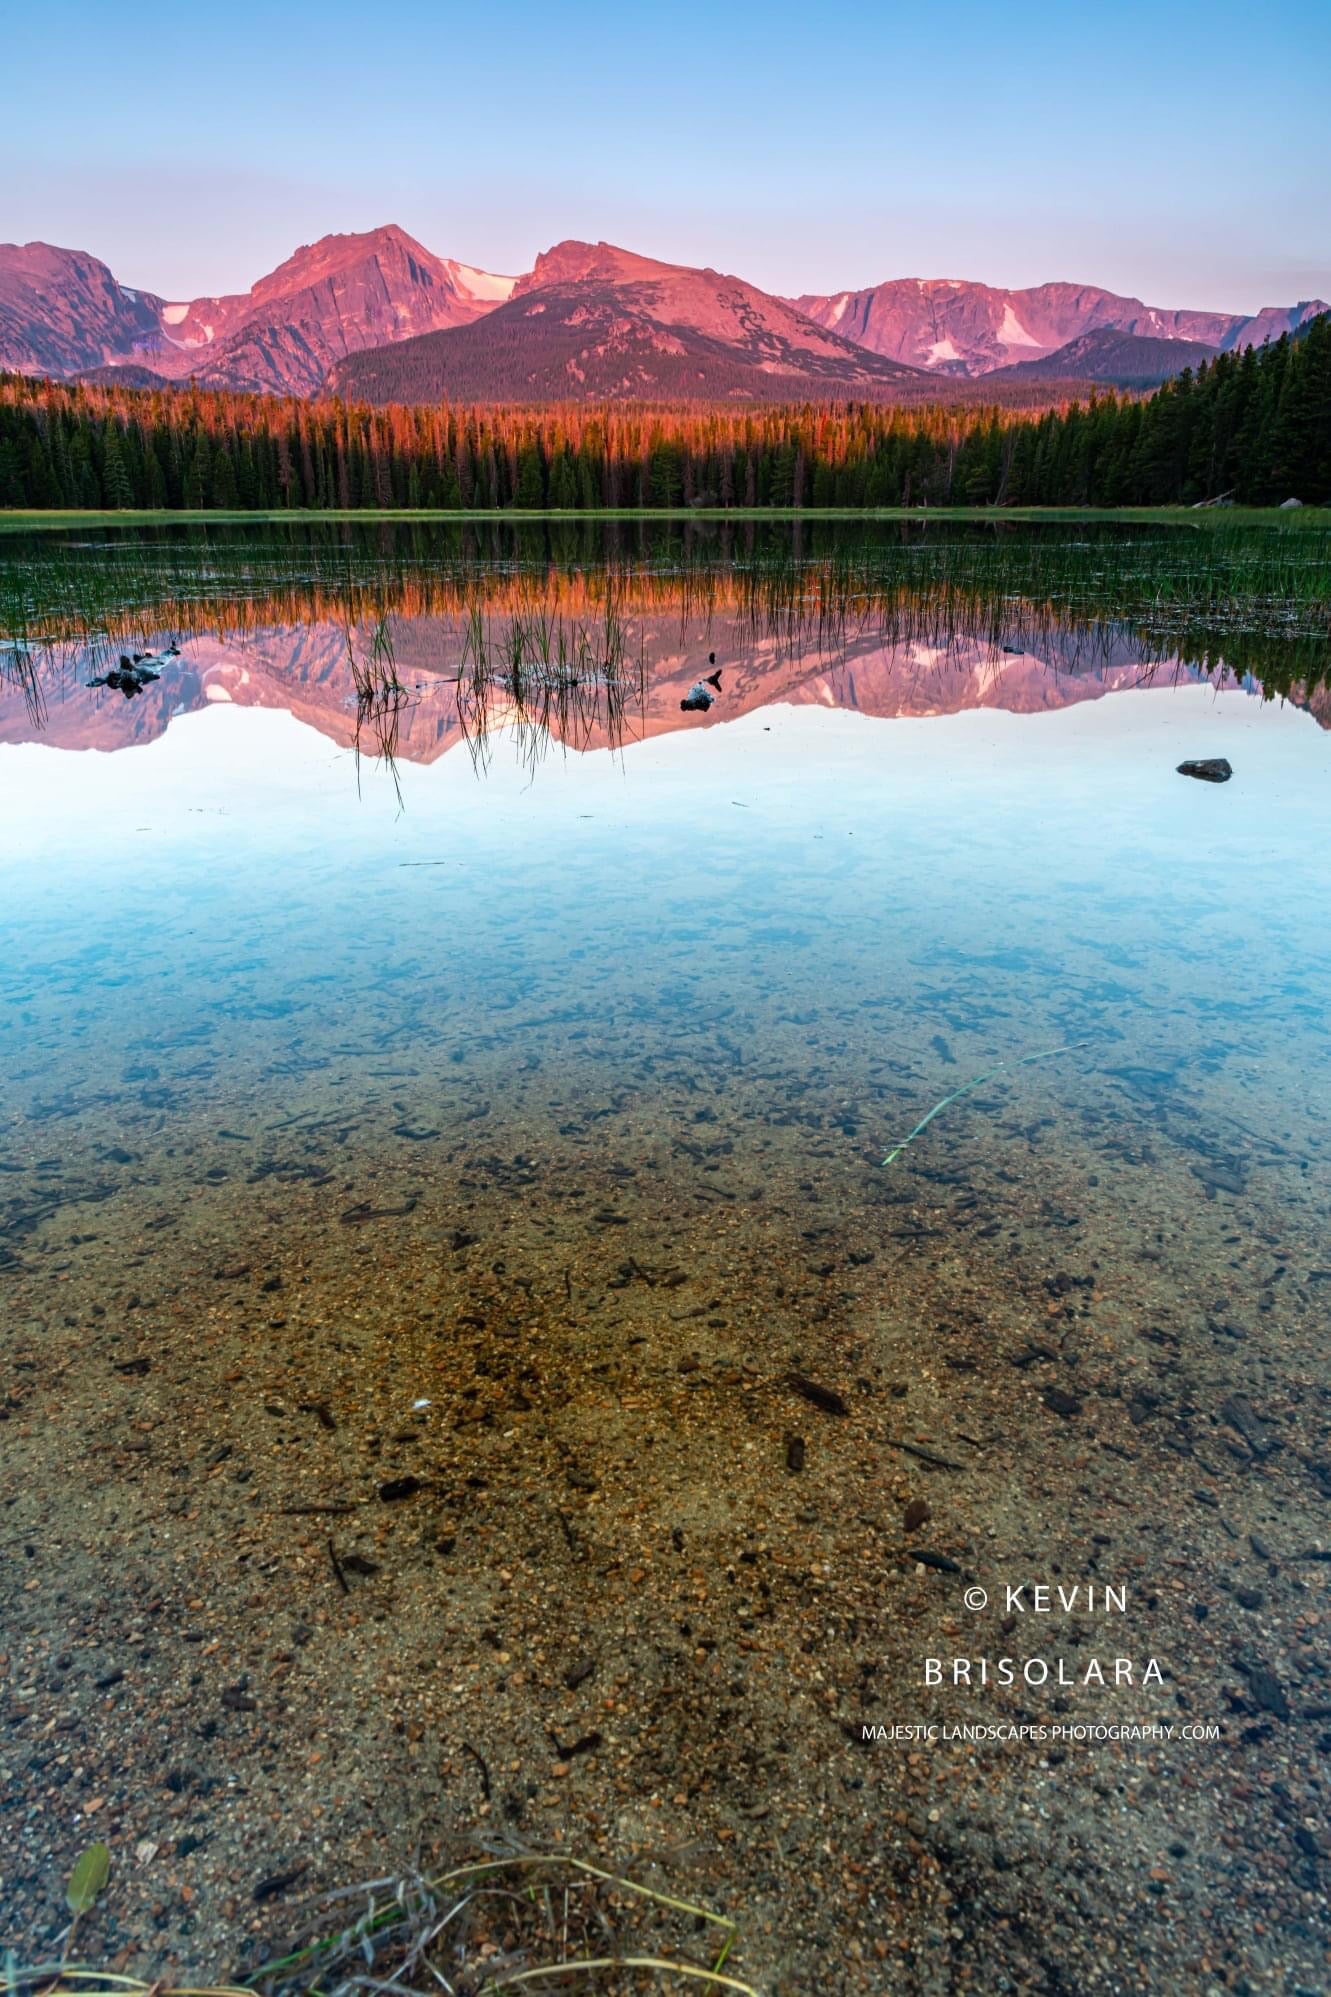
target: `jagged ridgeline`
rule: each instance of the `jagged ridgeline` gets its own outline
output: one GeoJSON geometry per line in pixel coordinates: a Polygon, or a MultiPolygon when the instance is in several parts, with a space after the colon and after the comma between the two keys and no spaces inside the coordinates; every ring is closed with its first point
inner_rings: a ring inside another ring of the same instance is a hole
{"type": "Polygon", "coordinates": [[[995,406],[891,406],[850,403],[790,406],[368,406],[183,389],[146,390],[0,376],[0,509],[620,509],[828,507],[865,508],[923,505],[1152,506],[1227,500],[1253,505],[1331,502],[1331,315],[1323,314],[1290,336],[1186,370],[1148,398],[1106,395],[1034,416],[995,406]]]}
{"type": "Polygon", "coordinates": [[[95,543],[46,533],[0,539],[0,671],[38,697],[124,650],[204,634],[238,640],[273,627],[328,622],[345,628],[378,698],[396,698],[378,668],[390,659],[395,619],[437,619],[438,670],[466,686],[478,679],[529,702],[559,691],[582,699],[638,681],[644,630],[677,629],[681,644],[702,643],[715,618],[734,620],[755,640],[832,653],[856,640],[947,648],[979,639],[998,652],[1055,653],[1065,664],[1093,666],[1127,636],[1143,663],[1174,661],[1207,671],[1253,676],[1268,694],[1310,690],[1325,682],[1331,657],[1331,529],[1310,525],[1293,534],[1213,517],[1206,526],[922,525],[565,521],[373,525],[293,522],[273,528],[182,528],[102,534],[95,543]]]}

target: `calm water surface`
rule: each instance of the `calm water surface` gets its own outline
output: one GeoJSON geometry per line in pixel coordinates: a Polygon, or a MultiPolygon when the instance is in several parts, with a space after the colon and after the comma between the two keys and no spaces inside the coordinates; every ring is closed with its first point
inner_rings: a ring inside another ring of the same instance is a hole
{"type": "Polygon", "coordinates": [[[0,1490],[9,1710],[2,1907],[24,1948],[57,1932],[63,1870],[93,1832],[154,1858],[120,1868],[101,1939],[229,1974],[302,1931],[312,1894],[493,1831],[639,1865],[741,1912],[751,1932],[739,1966],[765,1989],[879,1989],[884,1941],[900,1988],[1294,1988],[1325,1942],[1329,1391],[1325,1351],[1331,741],[1315,698],[1264,699],[1250,660],[1168,645],[1110,602],[1097,618],[1001,589],[991,603],[813,613],[817,566],[795,547],[764,609],[714,557],[704,597],[664,559],[635,572],[477,557],[448,602],[412,603],[398,575],[379,613],[308,579],[207,591],[62,627],[32,687],[1,699],[0,1280],[9,1384],[0,1490]],[[522,693],[495,663],[481,712],[459,690],[471,589],[496,647],[537,602],[604,653],[609,593],[625,695],[522,693]],[[1217,1725],[1217,1741],[990,1741],[920,1753],[851,1739],[863,1723],[1217,1725]],[[1122,1615],[1003,1625],[1008,1584],[1126,1588],[1122,1615]],[[135,700],[82,684],[132,633],[182,651],[135,700]],[[1018,1659],[1015,1685],[952,1685],[953,1657],[1018,1659]],[[705,717],[678,708],[713,649],[723,691],[705,717]],[[1176,764],[1218,755],[1235,768],[1226,786],[1185,781],[1176,764]],[[301,1886],[256,1905],[254,1881],[297,1865],[301,1886]],[[1131,1661],[1131,1683],[1084,1682],[1089,1659],[1131,1661]],[[938,1102],[975,1080],[886,1167],[881,1161],[938,1102]]]}

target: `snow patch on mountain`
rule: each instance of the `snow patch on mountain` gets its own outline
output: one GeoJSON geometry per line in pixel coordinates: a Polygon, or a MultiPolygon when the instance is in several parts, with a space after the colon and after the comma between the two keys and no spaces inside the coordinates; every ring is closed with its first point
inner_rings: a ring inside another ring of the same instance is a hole
{"type": "Polygon", "coordinates": [[[499,302],[510,299],[517,281],[517,277],[492,273],[462,264],[455,264],[454,268],[458,277],[466,289],[474,298],[499,302]]]}
{"type": "Polygon", "coordinates": [[[1029,333],[1016,316],[1010,303],[1005,308],[997,334],[997,339],[1007,347],[1020,346],[1030,348],[1039,348],[1044,344],[1029,333]]]}

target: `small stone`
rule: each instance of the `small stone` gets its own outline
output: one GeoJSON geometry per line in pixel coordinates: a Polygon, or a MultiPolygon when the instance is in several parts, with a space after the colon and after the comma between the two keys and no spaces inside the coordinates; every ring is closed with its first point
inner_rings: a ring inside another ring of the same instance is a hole
{"type": "Polygon", "coordinates": [[[1177,766],[1177,773],[1211,783],[1222,783],[1228,781],[1233,774],[1231,765],[1226,758],[1207,758],[1186,761],[1177,766]]]}
{"type": "Polygon", "coordinates": [[[1239,1666],[1247,1680],[1250,1699],[1257,1710],[1268,1712],[1282,1720],[1290,1719],[1290,1709],[1283,1689],[1271,1668],[1260,1661],[1241,1662],[1239,1666]]]}

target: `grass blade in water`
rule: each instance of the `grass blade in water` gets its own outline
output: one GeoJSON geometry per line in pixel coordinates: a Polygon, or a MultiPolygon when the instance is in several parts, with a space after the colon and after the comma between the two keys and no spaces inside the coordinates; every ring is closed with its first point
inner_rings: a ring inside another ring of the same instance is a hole
{"type": "Polygon", "coordinates": [[[883,1167],[889,1166],[941,1111],[978,1086],[1007,1069],[1054,1057],[1092,1043],[1087,1039],[999,1063],[994,1067],[972,1078],[936,1103],[903,1140],[887,1153],[881,1162],[883,1167]]]}

